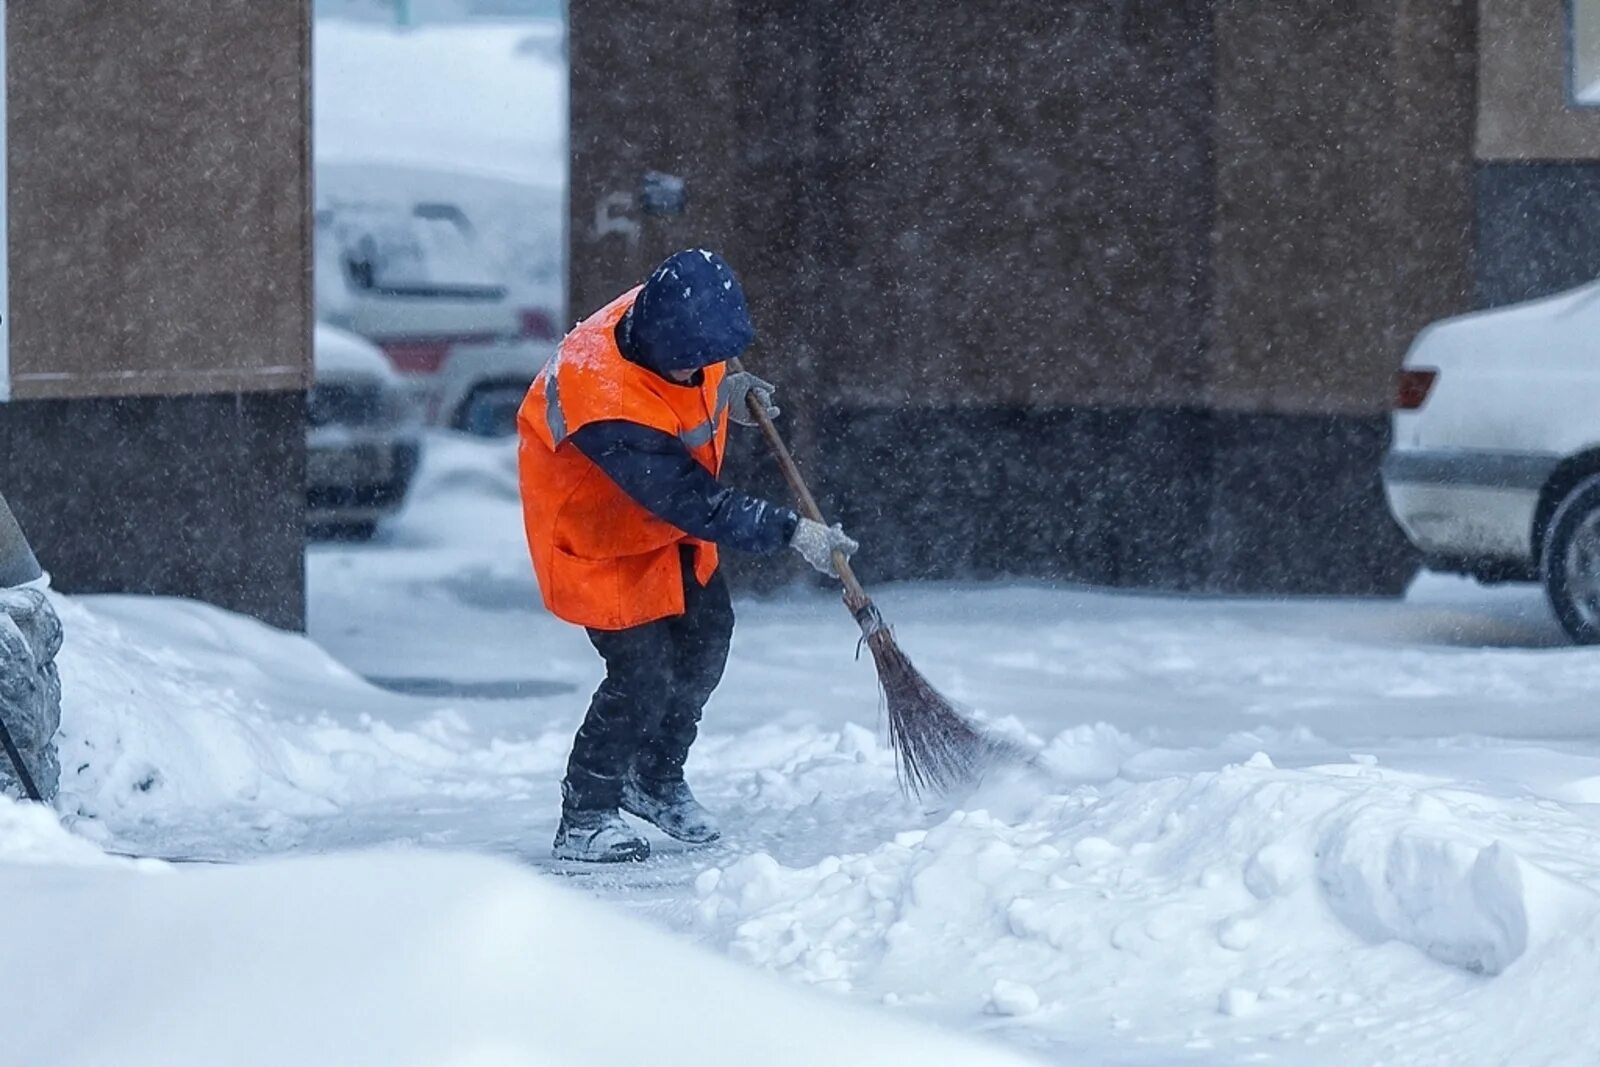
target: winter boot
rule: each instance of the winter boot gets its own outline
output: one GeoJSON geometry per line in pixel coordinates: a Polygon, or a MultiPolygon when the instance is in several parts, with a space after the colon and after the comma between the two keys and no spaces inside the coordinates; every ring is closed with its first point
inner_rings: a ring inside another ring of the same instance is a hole
{"type": "Polygon", "coordinates": [[[648,858],[650,850],[647,841],[631,829],[617,810],[564,810],[554,841],[552,853],[555,859],[588,862],[608,863],[638,861],[648,858]]]}
{"type": "Polygon", "coordinates": [[[624,783],[621,804],[623,810],[650,823],[675,839],[693,844],[707,844],[720,838],[720,829],[715,817],[696,800],[686,783],[682,779],[662,780],[629,775],[624,783]]]}

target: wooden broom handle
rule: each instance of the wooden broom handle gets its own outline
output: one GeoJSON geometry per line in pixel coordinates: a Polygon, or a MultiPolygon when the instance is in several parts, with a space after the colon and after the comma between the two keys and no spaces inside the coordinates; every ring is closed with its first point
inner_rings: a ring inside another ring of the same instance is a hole
{"type": "MultiPolygon", "coordinates": [[[[826,524],[826,520],[778,429],[754,395],[746,394],[746,401],[748,409],[760,428],[790,488],[797,500],[802,515],[814,521],[826,524]]],[[[854,574],[847,557],[835,550],[832,561],[844,587],[845,600],[854,612],[870,604],[870,599],[854,574]]],[[[744,373],[742,362],[736,357],[728,361],[729,370],[734,373],[744,373]]]]}

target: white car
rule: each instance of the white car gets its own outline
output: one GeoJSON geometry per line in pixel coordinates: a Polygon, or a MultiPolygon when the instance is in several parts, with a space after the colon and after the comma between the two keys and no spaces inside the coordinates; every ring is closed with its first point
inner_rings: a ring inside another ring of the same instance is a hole
{"type": "Polygon", "coordinates": [[[1381,473],[1392,512],[1432,569],[1468,574],[1482,581],[1541,581],[1564,628],[1579,643],[1600,643],[1600,285],[1599,281],[1552,297],[1441,321],[1426,328],[1413,343],[1400,374],[1392,442],[1381,473]]]}
{"type": "Polygon", "coordinates": [[[476,229],[456,204],[422,200],[408,205],[377,201],[339,200],[324,198],[317,212],[316,287],[318,318],[368,338],[383,351],[433,423],[492,436],[514,430],[515,405],[547,358],[557,333],[556,318],[547,308],[517,306],[508,285],[486,256],[476,229]]]}
{"type": "Polygon", "coordinates": [[[420,460],[421,437],[415,402],[380,350],[359,336],[318,322],[314,336],[314,383],[307,396],[307,526],[313,535],[363,541],[373,535],[379,520],[400,509],[420,460]]]}
{"type": "Polygon", "coordinates": [[[484,261],[474,230],[459,206],[449,203],[344,202],[324,198],[316,211],[315,272],[318,318],[371,339],[382,347],[464,340],[485,340],[518,334],[518,318],[505,286],[484,261]]]}

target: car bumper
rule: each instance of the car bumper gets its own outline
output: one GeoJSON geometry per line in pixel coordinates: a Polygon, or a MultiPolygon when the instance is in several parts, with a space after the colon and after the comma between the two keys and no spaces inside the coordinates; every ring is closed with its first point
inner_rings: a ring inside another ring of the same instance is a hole
{"type": "Polygon", "coordinates": [[[420,460],[420,441],[415,437],[365,436],[337,433],[311,437],[307,453],[307,522],[313,525],[372,522],[395,512],[403,502],[420,460]]]}
{"type": "Polygon", "coordinates": [[[1410,540],[1430,559],[1466,561],[1495,560],[1530,562],[1533,555],[1533,523],[1541,491],[1560,461],[1558,456],[1532,453],[1507,453],[1459,449],[1451,450],[1392,450],[1382,463],[1382,477],[1390,509],[1410,540]]]}

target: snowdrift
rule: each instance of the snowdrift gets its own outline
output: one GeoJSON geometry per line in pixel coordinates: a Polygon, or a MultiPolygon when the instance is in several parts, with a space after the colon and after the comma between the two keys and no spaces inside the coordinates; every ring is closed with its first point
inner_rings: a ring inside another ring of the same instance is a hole
{"type": "Polygon", "coordinates": [[[9,975],[5,1061],[37,1067],[199,1067],[302,1064],[390,1067],[610,1064],[716,1065],[886,1063],[1000,1065],[1021,1063],[1019,1056],[801,991],[758,976],[506,862],[441,854],[373,853],[237,867],[189,868],[109,859],[65,832],[42,810],[0,801],[0,970],[9,975]]]}
{"type": "Polygon", "coordinates": [[[355,803],[424,794],[465,797],[503,790],[521,774],[551,774],[562,762],[566,740],[559,732],[525,734],[524,741],[484,737],[451,705],[397,696],[363,681],[306,639],[197,602],[154,598],[99,597],[88,603],[55,597],[68,637],[58,660],[63,677],[63,723],[58,742],[62,765],[60,810],[76,818],[79,832],[126,834],[138,825],[191,824],[208,818],[247,823],[266,845],[285,820],[331,814],[355,803]]]}
{"type": "MultiPolygon", "coordinates": [[[[1438,1045],[1424,1035],[1454,1027],[1444,1062],[1573,1062],[1572,1049],[1595,1047],[1600,1028],[1576,991],[1600,989],[1600,960],[1589,954],[1600,922],[1600,878],[1587,822],[1548,803],[1500,799],[1453,784],[1358,763],[1283,771],[1261,756],[1222,771],[1039,796],[1024,783],[998,787],[924,831],[907,832],[870,851],[793,869],[759,853],[699,877],[697,920],[704,935],[741,959],[828,989],[892,989],[892,1000],[934,1015],[961,1014],[976,1004],[1026,1025],[1083,1032],[1109,1027],[1144,1041],[1203,1047],[1264,1037],[1312,1046],[1342,1030],[1372,1044],[1358,1056],[1328,1048],[1334,1062],[1404,1061],[1438,1045]],[[1534,1016],[1562,1019],[1559,1033],[1539,1032],[1534,1016]],[[1562,975],[1561,991],[1544,986],[1551,971],[1562,975]],[[1574,1016],[1554,1011],[1553,1000],[1563,996],[1574,1016]]],[[[1090,747],[1104,747],[1104,736],[1079,735],[1090,747]]],[[[1323,1062],[1308,1050],[1294,1062],[1323,1062]]]]}

